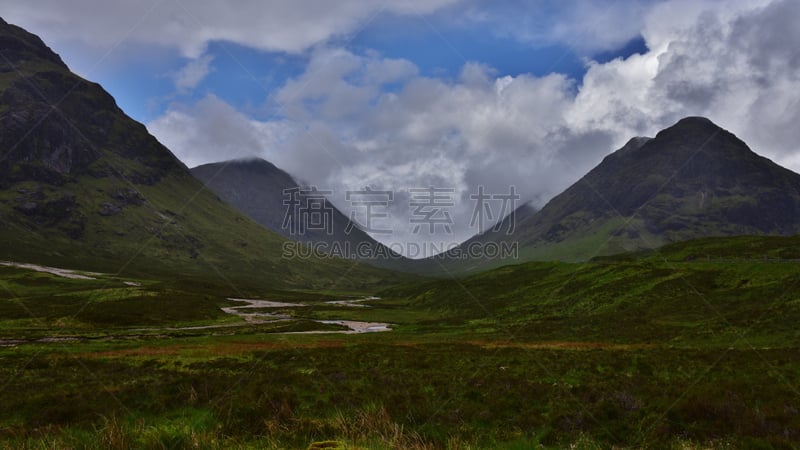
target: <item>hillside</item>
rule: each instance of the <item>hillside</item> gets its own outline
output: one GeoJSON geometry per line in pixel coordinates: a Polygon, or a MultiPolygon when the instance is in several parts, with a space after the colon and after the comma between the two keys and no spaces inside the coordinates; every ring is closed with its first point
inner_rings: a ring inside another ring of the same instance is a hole
{"type": "Polygon", "coordinates": [[[355,288],[386,281],[392,274],[333,258],[282,258],[284,238],[266,230],[207,191],[175,156],[146,131],[145,127],[128,117],[101,86],[76,76],[38,37],[0,20],[0,219],[1,259],[40,263],[114,273],[118,271],[211,279],[232,289],[305,287],[355,288]]]}
{"type": "MultiPolygon", "coordinates": [[[[759,342],[775,346],[792,346],[800,342],[800,337],[794,324],[800,315],[797,290],[792,288],[800,283],[798,237],[716,237],[669,244],[656,251],[622,254],[581,263],[549,262],[530,262],[502,267],[454,280],[438,280],[391,288],[379,293],[382,298],[403,298],[410,309],[427,310],[430,316],[445,315],[454,318],[453,323],[468,323],[472,329],[511,334],[515,339],[570,340],[579,336],[581,340],[681,345],[759,342]]],[[[419,332],[435,330],[420,326],[419,332]]]]}
{"type": "MultiPolygon", "coordinates": [[[[206,185],[208,189],[264,227],[289,239],[318,245],[326,253],[359,260],[381,266],[398,266],[404,258],[378,242],[363,231],[323,196],[313,199],[322,202],[312,208],[300,207],[293,207],[285,202],[291,201],[292,189],[299,193],[302,188],[291,175],[262,159],[249,159],[207,164],[191,169],[192,174],[206,185]],[[323,221],[319,226],[297,227],[310,219],[309,212],[321,211],[323,221]]],[[[312,197],[302,197],[301,201],[312,197]]]]}
{"type": "MultiPolygon", "coordinates": [[[[622,148],[606,157],[600,164],[562,193],[554,198],[535,214],[520,215],[512,235],[489,232],[466,242],[462,248],[474,242],[518,242],[520,260],[583,260],[596,256],[658,247],[667,243],[703,237],[745,235],[792,235],[800,232],[800,176],[751,151],[747,145],[730,132],[722,129],[706,118],[688,117],[657,134],[655,138],[633,138],[622,148]]],[[[456,265],[452,253],[439,258],[456,265]]],[[[482,268],[499,262],[483,262],[482,268]]]]}

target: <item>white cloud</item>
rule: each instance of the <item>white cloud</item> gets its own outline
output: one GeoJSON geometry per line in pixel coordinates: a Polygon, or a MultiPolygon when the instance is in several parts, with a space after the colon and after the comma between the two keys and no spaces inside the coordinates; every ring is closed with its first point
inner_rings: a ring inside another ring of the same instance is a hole
{"type": "Polygon", "coordinates": [[[189,91],[197,87],[202,81],[212,70],[211,63],[214,59],[212,55],[203,55],[190,61],[183,67],[173,75],[173,80],[178,91],[183,92],[189,91]]]}
{"type": "Polygon", "coordinates": [[[572,122],[629,134],[652,133],[687,115],[704,115],[743,138],[755,151],[791,165],[794,170],[800,169],[789,157],[799,151],[793,125],[800,117],[800,33],[791,18],[800,16],[800,3],[791,0],[722,2],[689,2],[674,0],[670,9],[665,5],[652,11],[643,32],[651,51],[643,55],[591,66],[584,79],[584,84],[576,98],[570,117],[572,122]],[[681,10],[682,5],[687,7],[685,14],[669,13],[681,10]]]}
{"type": "Polygon", "coordinates": [[[334,200],[347,211],[341,194],[347,189],[383,188],[401,191],[394,207],[394,241],[441,241],[443,236],[414,235],[408,223],[407,188],[433,186],[457,189],[454,207],[450,209],[457,223],[451,240],[460,241],[476,231],[468,227],[473,207],[468,196],[479,184],[496,193],[506,192],[510,183],[539,206],[571,183],[633,135],[650,135],[687,115],[704,115],[743,138],[755,151],[800,170],[796,125],[800,119],[800,34],[792,19],[800,16],[800,3],[792,0],[760,1],[686,3],[676,0],[672,7],[687,7],[683,16],[662,5],[645,16],[642,32],[651,51],[602,64],[592,63],[580,85],[562,75],[501,77],[490,68],[477,63],[466,63],[459,78],[450,80],[421,77],[410,61],[385,59],[376,54],[357,55],[342,49],[320,48],[313,52],[306,72],[285,84],[274,96],[285,108],[286,116],[271,122],[259,122],[242,115],[212,96],[190,107],[173,107],[165,116],[150,124],[148,128],[190,164],[258,153],[298,177],[340,193],[334,200]],[[399,88],[386,91],[384,83],[399,83],[399,88]]]}
{"type": "Polygon", "coordinates": [[[392,209],[394,233],[387,242],[427,241],[448,243],[462,241],[478,231],[469,227],[473,204],[468,198],[479,183],[486,186],[488,193],[507,193],[511,182],[526,199],[545,199],[564,187],[587,167],[581,161],[592,161],[607,150],[611,140],[605,134],[592,131],[574,133],[565,126],[563,116],[572,103],[573,80],[557,74],[539,78],[530,76],[496,78],[490,68],[477,64],[466,64],[459,79],[450,81],[420,77],[411,62],[384,58],[374,54],[361,56],[339,49],[322,49],[313,53],[307,71],[274,94],[288,113],[283,120],[263,123],[251,120],[212,96],[188,108],[174,108],[147,127],[190,165],[245,155],[244,148],[269,160],[300,178],[337,193],[333,200],[347,213],[349,206],[344,200],[345,191],[368,187],[395,191],[398,195],[392,209]],[[454,236],[415,235],[409,221],[407,189],[433,186],[456,189],[451,210],[454,218],[454,236]],[[399,92],[385,92],[381,86],[401,81],[399,92]],[[567,153],[574,163],[562,159],[567,153]]]}
{"type": "Polygon", "coordinates": [[[494,0],[488,8],[487,3],[480,0],[473,0],[462,9],[463,22],[467,24],[476,23],[486,25],[490,32],[503,37],[509,37],[526,44],[534,46],[544,46],[558,44],[566,45],[584,56],[600,52],[616,50],[635,38],[639,37],[647,14],[652,8],[665,0],[594,1],[578,0],[539,0],[535,3],[522,0],[494,0]]]}
{"type": "Polygon", "coordinates": [[[280,123],[262,123],[253,121],[214,95],[209,95],[191,106],[174,105],[163,115],[147,124],[148,131],[155,136],[190,168],[208,162],[256,156],[265,156],[265,143],[280,145],[287,131],[280,123]]]}
{"type": "Polygon", "coordinates": [[[651,8],[655,1],[613,2],[598,2],[577,0],[567,4],[567,14],[557,20],[548,34],[551,41],[564,42],[582,52],[589,53],[601,51],[611,51],[619,48],[638,36],[641,31],[642,21],[651,8]]]}
{"type": "Polygon", "coordinates": [[[358,30],[378,14],[427,14],[454,3],[457,0],[405,0],[400,2],[391,0],[243,0],[235,2],[224,2],[209,0],[130,1],[126,0],[40,0],[25,2],[3,1],[3,15],[5,19],[38,34],[47,42],[78,41],[88,46],[105,50],[124,40],[179,49],[185,57],[196,58],[203,54],[208,43],[213,40],[229,41],[261,50],[297,53],[334,37],[339,37],[358,30]]]}

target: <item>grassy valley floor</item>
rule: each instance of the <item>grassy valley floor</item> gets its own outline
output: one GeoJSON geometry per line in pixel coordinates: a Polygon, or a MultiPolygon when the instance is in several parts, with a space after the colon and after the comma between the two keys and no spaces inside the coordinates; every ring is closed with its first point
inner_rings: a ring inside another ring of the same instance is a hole
{"type": "MultiPolygon", "coordinates": [[[[195,289],[173,280],[129,280],[100,274],[91,279],[72,279],[16,267],[0,267],[0,341],[0,448],[336,448],[359,449],[698,448],[795,448],[800,440],[800,373],[798,263],[750,257],[734,261],[708,253],[706,258],[687,258],[686,246],[658,253],[582,264],[529,264],[507,267],[455,281],[434,281],[390,288],[356,305],[327,302],[361,298],[374,292],[265,292],[254,298],[305,305],[253,308],[253,312],[281,316],[280,321],[246,319],[221,310],[243,304],[226,298],[236,296],[222,287],[195,289]],[[317,322],[332,319],[390,323],[391,331],[347,334],[341,325],[317,322]],[[329,331],[305,335],[300,331],[329,331]]],[[[698,244],[695,254],[719,245],[698,244]]]]}

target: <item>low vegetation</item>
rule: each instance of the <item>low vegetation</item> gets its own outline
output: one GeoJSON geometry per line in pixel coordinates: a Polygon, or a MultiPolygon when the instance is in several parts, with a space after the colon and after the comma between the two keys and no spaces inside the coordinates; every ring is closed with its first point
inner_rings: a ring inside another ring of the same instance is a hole
{"type": "Polygon", "coordinates": [[[292,318],[279,324],[249,324],[218,309],[230,305],[224,285],[184,286],[177,282],[100,276],[95,280],[71,280],[15,268],[3,268],[0,301],[3,346],[0,350],[0,445],[10,448],[191,448],[403,449],[652,448],[793,448],[800,439],[798,318],[797,262],[778,258],[794,245],[791,237],[748,252],[754,241],[742,238],[677,244],[656,252],[578,264],[534,263],[512,266],[461,279],[391,287],[360,307],[335,306],[324,301],[356,297],[365,293],[267,291],[256,297],[308,305],[280,310],[292,318]],[[284,334],[318,328],[314,319],[334,319],[392,322],[391,332],[355,334],[284,334]],[[45,340],[41,338],[78,335],[92,339],[45,340]],[[184,328],[201,324],[227,327],[191,330],[184,328]],[[164,314],[154,315],[152,302],[158,302],[164,314]]]}

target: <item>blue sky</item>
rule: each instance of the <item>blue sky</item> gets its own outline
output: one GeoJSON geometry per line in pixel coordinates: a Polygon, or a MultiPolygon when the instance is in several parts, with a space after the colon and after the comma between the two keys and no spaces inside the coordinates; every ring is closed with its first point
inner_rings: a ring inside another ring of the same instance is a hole
{"type": "MultiPolygon", "coordinates": [[[[208,40],[204,54],[212,58],[209,73],[187,93],[175,90],[173,75],[191,61],[177,49],[126,40],[108,54],[77,40],[65,40],[52,43],[72,68],[101,83],[117,100],[119,105],[132,117],[145,123],[156,118],[165,112],[170,103],[195,101],[211,93],[235,107],[257,117],[268,117],[271,113],[264,109],[264,99],[288,80],[301,74],[308,63],[310,49],[300,52],[271,51],[222,40],[208,40]]],[[[336,35],[316,45],[344,47],[356,54],[375,52],[384,57],[405,59],[416,65],[421,76],[446,79],[457,77],[465,63],[478,62],[492,68],[497,76],[528,74],[542,76],[551,73],[561,73],[580,83],[586,71],[587,60],[602,62],[648,50],[642,37],[635,34],[620,44],[598,49],[585,50],[557,40],[526,41],[491,28],[504,26],[502,17],[476,21],[458,17],[458,13],[451,8],[431,15],[400,15],[387,12],[377,12],[356,29],[342,35],[336,35]]],[[[556,23],[568,16],[570,2],[541,2],[538,8],[523,7],[529,19],[541,24],[556,23]]],[[[515,14],[514,1],[495,2],[492,10],[499,14],[515,14]]]]}

